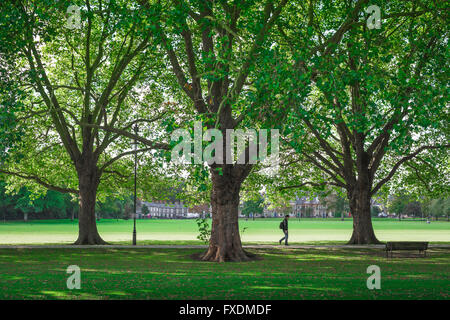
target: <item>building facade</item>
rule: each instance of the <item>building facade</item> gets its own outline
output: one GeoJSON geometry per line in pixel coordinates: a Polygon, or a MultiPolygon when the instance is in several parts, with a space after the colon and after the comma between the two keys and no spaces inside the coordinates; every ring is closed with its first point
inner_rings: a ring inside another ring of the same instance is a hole
{"type": "Polygon", "coordinates": [[[137,218],[146,218],[169,219],[185,219],[203,217],[208,216],[210,212],[210,208],[209,205],[200,205],[190,208],[183,203],[183,202],[179,200],[173,201],[154,201],[152,202],[140,201],[140,206],[137,210],[137,218]],[[148,210],[148,214],[143,214],[143,207],[146,206],[148,210]]]}
{"type": "Polygon", "coordinates": [[[137,210],[138,218],[156,218],[175,219],[188,218],[189,209],[180,201],[157,201],[151,202],[141,201],[141,207],[137,210]],[[148,210],[148,214],[144,217],[142,210],[145,205],[148,210]]]}
{"type": "Polygon", "coordinates": [[[297,217],[319,217],[323,218],[328,217],[333,217],[332,213],[328,211],[327,206],[321,203],[317,197],[313,198],[301,197],[296,197],[296,199],[291,201],[290,203],[292,207],[292,214],[297,217]]]}
{"type": "Polygon", "coordinates": [[[296,217],[306,217],[319,218],[332,217],[333,215],[328,209],[326,205],[321,203],[317,197],[313,198],[303,197],[296,197],[296,199],[289,202],[289,206],[269,209],[267,205],[264,208],[264,216],[277,218],[278,217],[283,217],[287,214],[296,217]]]}

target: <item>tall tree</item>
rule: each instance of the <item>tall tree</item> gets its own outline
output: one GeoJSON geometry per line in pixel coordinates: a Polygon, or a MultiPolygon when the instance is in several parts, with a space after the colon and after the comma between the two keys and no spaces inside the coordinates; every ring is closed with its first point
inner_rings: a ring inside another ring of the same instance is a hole
{"type": "MultiPolygon", "coordinates": [[[[224,1],[170,1],[162,2],[160,22],[157,26],[159,39],[166,54],[178,88],[182,92],[206,127],[220,130],[223,136],[224,154],[228,138],[225,130],[240,127],[249,110],[242,106],[249,91],[249,79],[254,78],[255,61],[262,52],[261,48],[266,44],[267,36],[280,15],[288,0],[283,0],[278,3],[271,1],[235,1],[231,3],[224,1]]],[[[242,182],[246,179],[252,167],[247,158],[244,164],[213,163],[209,165],[211,180],[212,231],[208,251],[203,255],[202,260],[223,262],[248,260],[249,256],[243,250],[239,234],[238,219],[239,194],[242,182]]],[[[139,0],[144,7],[151,8],[147,0],[139,0]]]]}
{"type": "MultiPolygon", "coordinates": [[[[293,67],[292,79],[298,79],[299,90],[293,91],[293,86],[287,83],[284,93],[297,92],[299,96],[304,94],[303,86],[311,86],[306,103],[298,102],[297,97],[290,95],[289,100],[292,107],[286,118],[285,140],[298,152],[296,161],[311,163],[323,173],[319,184],[328,184],[346,190],[353,219],[353,232],[349,244],[368,244],[379,243],[374,232],[370,215],[370,200],[395,174],[402,165],[417,156],[435,148],[448,148],[448,135],[444,129],[448,124],[448,109],[448,61],[447,56],[448,22],[444,4],[433,1],[375,1],[381,12],[381,29],[369,28],[372,14],[363,14],[368,6],[367,1],[309,1],[310,18],[304,32],[293,25],[293,19],[280,26],[280,36],[285,42],[287,63],[293,67]],[[338,31],[327,41],[325,36],[334,30],[338,31]],[[304,59],[313,50],[313,59],[304,59]]],[[[299,185],[314,185],[319,183],[305,178],[299,185]]]]}
{"type": "MultiPolygon", "coordinates": [[[[28,155],[20,161],[12,161],[0,168],[0,172],[14,176],[16,180],[31,181],[53,190],[78,194],[80,203],[79,218],[79,234],[76,244],[105,244],[98,232],[95,219],[95,205],[100,181],[115,172],[121,177],[121,166],[114,167],[123,157],[133,154],[134,150],[126,151],[131,145],[121,135],[99,130],[102,125],[128,132],[136,124],[140,124],[144,137],[158,138],[153,132],[152,123],[164,115],[157,98],[159,92],[151,82],[159,60],[155,59],[152,41],[151,14],[148,10],[144,12],[127,1],[116,0],[106,1],[97,0],[69,1],[23,1],[2,1],[0,19],[0,41],[11,45],[2,47],[2,55],[18,51],[18,58],[7,67],[16,72],[16,81],[27,95],[21,118],[27,129],[23,150],[28,155]]],[[[137,152],[168,147],[141,137],[148,145],[137,152]]]]}

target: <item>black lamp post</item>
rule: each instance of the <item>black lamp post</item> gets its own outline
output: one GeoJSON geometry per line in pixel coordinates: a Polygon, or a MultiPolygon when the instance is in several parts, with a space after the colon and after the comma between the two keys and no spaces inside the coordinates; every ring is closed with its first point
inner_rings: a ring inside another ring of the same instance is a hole
{"type": "MultiPolygon", "coordinates": [[[[133,235],[132,244],[136,246],[137,241],[136,240],[136,225],[137,205],[137,141],[135,138],[134,142],[135,148],[135,153],[134,180],[134,220],[133,235]]],[[[138,131],[138,126],[136,125],[135,124],[134,129],[135,134],[137,137],[138,131]]]]}

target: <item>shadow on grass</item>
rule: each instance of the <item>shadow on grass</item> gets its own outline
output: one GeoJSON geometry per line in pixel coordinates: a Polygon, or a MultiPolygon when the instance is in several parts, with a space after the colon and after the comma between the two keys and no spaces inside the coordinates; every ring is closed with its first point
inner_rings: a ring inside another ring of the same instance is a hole
{"type": "MultiPolygon", "coordinates": [[[[258,255],[249,251],[250,250],[244,250],[245,253],[249,259],[250,260],[244,261],[226,261],[226,263],[250,263],[250,262],[263,260],[263,256],[262,255],[258,255]]],[[[210,261],[206,261],[202,259],[207,250],[202,250],[204,251],[194,253],[187,256],[190,259],[197,262],[204,262],[202,263],[208,262],[212,263],[216,263],[218,262],[210,261]]]]}
{"type": "Polygon", "coordinates": [[[363,299],[425,298],[448,299],[450,293],[448,287],[450,255],[449,250],[435,249],[430,250],[431,255],[421,259],[400,258],[386,259],[382,250],[370,249],[297,249],[259,248],[248,250],[263,259],[239,263],[205,263],[192,259],[192,255],[201,255],[205,249],[129,249],[104,248],[93,251],[88,249],[0,249],[0,299],[363,299]],[[375,292],[368,290],[366,286],[367,275],[366,270],[370,264],[380,265],[382,275],[382,290],[375,292]],[[82,287],[80,291],[66,289],[66,267],[73,264],[79,265],[82,273],[82,287]]]}

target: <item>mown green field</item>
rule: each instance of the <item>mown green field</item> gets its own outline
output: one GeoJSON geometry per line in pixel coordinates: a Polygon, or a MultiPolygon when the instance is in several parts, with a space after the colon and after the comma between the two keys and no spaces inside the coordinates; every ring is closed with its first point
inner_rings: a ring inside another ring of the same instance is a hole
{"type": "MultiPolygon", "coordinates": [[[[397,253],[393,259],[386,259],[382,249],[328,248],[297,249],[281,246],[276,248],[253,248],[247,250],[258,255],[261,260],[239,263],[226,263],[222,264],[197,261],[191,257],[205,249],[106,248],[90,249],[64,248],[0,249],[0,299],[450,299],[450,249],[432,248],[426,258],[418,257],[417,253],[397,253]],[[68,265],[78,265],[81,269],[81,290],[69,290],[66,286],[68,265]],[[369,290],[366,285],[367,269],[371,265],[378,265],[381,271],[381,290],[369,290]]],[[[0,223],[0,244],[70,243],[76,239],[78,227],[77,222],[64,220],[0,223]]],[[[425,240],[433,242],[450,242],[450,223],[444,221],[427,224],[422,221],[402,221],[378,219],[373,222],[379,240],[425,240]]],[[[352,220],[290,219],[289,226],[291,243],[344,243],[350,236],[352,229],[352,220]]],[[[138,244],[195,244],[198,232],[195,220],[138,220],[138,244]]],[[[281,236],[278,226],[280,219],[240,220],[243,243],[275,243],[281,236]]],[[[97,223],[102,237],[112,243],[130,243],[132,227],[132,221],[101,220],[97,223]]]]}
{"type": "Polygon", "coordinates": [[[12,249],[0,249],[0,299],[211,299],[378,299],[450,299],[450,253],[448,249],[430,249],[426,258],[419,258],[416,253],[402,254],[391,259],[386,259],[381,249],[293,249],[284,247],[275,249],[250,249],[262,260],[239,263],[216,263],[195,261],[190,257],[194,253],[199,253],[201,249],[12,249]],[[66,281],[69,276],[66,272],[68,265],[78,265],[81,270],[81,290],[67,290],[66,281]],[[381,289],[369,290],[366,284],[368,276],[367,267],[371,265],[379,265],[381,273],[381,289]]]}
{"type": "MultiPolygon", "coordinates": [[[[34,220],[27,222],[0,222],[0,244],[34,244],[57,243],[70,243],[76,240],[78,229],[78,222],[67,220],[34,220]]],[[[387,219],[375,219],[373,223],[376,235],[380,241],[399,240],[411,241],[450,242],[450,223],[446,221],[433,221],[429,224],[423,221],[402,221],[387,219]]],[[[337,219],[305,219],[299,220],[292,217],[289,222],[289,239],[291,243],[322,242],[345,242],[350,238],[352,230],[352,219],[341,221],[337,219]]],[[[196,238],[198,234],[198,229],[195,220],[152,220],[137,220],[137,239],[143,243],[196,243],[196,238]]],[[[282,235],[278,227],[281,219],[258,219],[254,221],[242,219],[240,223],[241,236],[244,243],[275,243],[282,235]]],[[[106,241],[114,243],[130,243],[132,230],[132,220],[121,220],[103,219],[98,222],[98,228],[101,235],[106,241]]]]}

